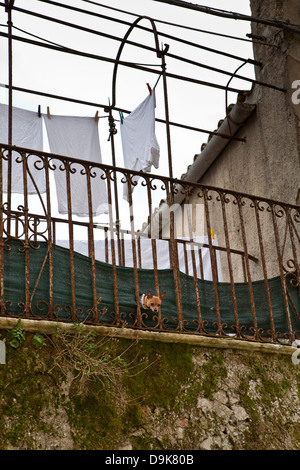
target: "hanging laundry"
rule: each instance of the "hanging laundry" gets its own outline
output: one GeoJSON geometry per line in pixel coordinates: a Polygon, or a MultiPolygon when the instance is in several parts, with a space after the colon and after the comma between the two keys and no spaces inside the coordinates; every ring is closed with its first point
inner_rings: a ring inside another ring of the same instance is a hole
{"type": "MultiPolygon", "coordinates": [[[[150,95],[141,102],[139,106],[132,111],[129,115],[125,117],[120,126],[124,163],[124,167],[131,170],[150,172],[153,165],[157,169],[159,166],[160,148],[155,133],[155,94],[154,89],[150,95]]],[[[128,200],[128,185],[124,183],[123,194],[124,199],[128,200]]],[[[136,176],[134,180],[139,179],[136,176]]]]}
{"type": "MultiPolygon", "coordinates": [[[[102,161],[98,129],[98,124],[93,117],[78,117],[51,115],[51,119],[44,114],[44,119],[48,137],[50,152],[59,155],[71,157],[90,162],[101,163],[102,161]]],[[[71,165],[72,172],[70,172],[71,198],[72,214],[82,217],[89,217],[87,177],[84,170],[84,165],[75,163],[71,165]]],[[[91,185],[92,205],[93,217],[108,212],[107,196],[105,182],[101,177],[103,170],[93,166],[92,171],[93,177],[90,178],[91,185]]],[[[66,171],[62,171],[60,168],[62,162],[58,160],[53,163],[57,166],[54,172],[55,179],[59,213],[64,214],[68,214],[66,171]]]]}
{"type": "MultiPolygon", "coordinates": [[[[38,117],[38,113],[14,107],[12,109],[12,144],[17,146],[39,151],[43,151],[43,134],[42,119],[38,117]]],[[[40,158],[34,155],[29,155],[28,160],[27,182],[28,194],[36,194],[36,189],[32,181],[33,178],[40,193],[46,192],[44,169],[38,170],[34,165],[40,158]]],[[[19,153],[13,151],[12,158],[11,189],[12,193],[16,193],[23,194],[24,190],[23,177],[23,165],[19,153]]],[[[8,144],[8,105],[0,104],[0,142],[8,144]]],[[[8,162],[3,159],[3,190],[7,193],[8,173],[8,162]]],[[[42,164],[36,166],[42,168],[42,164]]]]}

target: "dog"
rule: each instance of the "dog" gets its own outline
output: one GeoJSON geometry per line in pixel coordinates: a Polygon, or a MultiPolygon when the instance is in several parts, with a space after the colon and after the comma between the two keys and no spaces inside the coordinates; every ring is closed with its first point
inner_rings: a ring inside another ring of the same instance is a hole
{"type": "Polygon", "coordinates": [[[148,290],[147,294],[142,294],[141,299],[141,305],[143,309],[147,310],[151,310],[155,313],[160,313],[161,309],[161,301],[165,298],[166,294],[166,292],[164,292],[158,296],[154,296],[150,290],[148,290]]]}

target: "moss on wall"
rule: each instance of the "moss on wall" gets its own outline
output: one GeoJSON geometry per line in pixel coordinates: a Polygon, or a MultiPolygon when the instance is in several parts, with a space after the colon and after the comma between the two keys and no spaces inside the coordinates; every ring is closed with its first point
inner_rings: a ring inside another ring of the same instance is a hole
{"type": "Polygon", "coordinates": [[[25,341],[16,349],[7,344],[7,364],[0,366],[0,449],[189,449],[300,449],[299,419],[300,415],[300,368],[293,364],[290,357],[211,348],[196,347],[192,345],[140,341],[128,350],[131,340],[119,340],[113,347],[113,361],[123,358],[127,372],[121,374],[117,391],[114,385],[96,379],[80,381],[73,369],[62,369],[55,364],[57,349],[53,343],[53,338],[46,336],[42,346],[37,348],[32,345],[33,333],[27,333],[25,341]]]}

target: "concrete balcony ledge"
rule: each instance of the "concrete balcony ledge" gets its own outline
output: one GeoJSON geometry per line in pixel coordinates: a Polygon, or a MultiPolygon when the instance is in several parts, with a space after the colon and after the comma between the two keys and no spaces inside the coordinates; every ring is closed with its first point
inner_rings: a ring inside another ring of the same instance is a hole
{"type": "MultiPolygon", "coordinates": [[[[84,325],[85,331],[92,331],[100,336],[116,337],[131,340],[141,340],[156,341],[173,344],[178,343],[208,348],[240,350],[254,352],[259,352],[269,354],[291,355],[298,349],[295,347],[277,343],[266,343],[237,339],[233,337],[220,338],[216,337],[193,334],[139,330],[128,328],[120,328],[108,326],[102,326],[84,325]]],[[[76,331],[73,323],[67,323],[44,320],[21,319],[21,326],[24,331],[31,332],[37,332],[49,335],[55,334],[58,330],[63,331],[67,331],[71,333],[76,331]]],[[[11,329],[17,324],[18,320],[17,318],[0,317],[0,330],[11,329]]]]}

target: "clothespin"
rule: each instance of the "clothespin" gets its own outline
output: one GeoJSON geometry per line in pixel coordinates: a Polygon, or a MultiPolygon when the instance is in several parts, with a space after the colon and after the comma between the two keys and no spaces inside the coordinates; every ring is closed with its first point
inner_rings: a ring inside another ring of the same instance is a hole
{"type": "Polygon", "coordinates": [[[94,117],[96,123],[97,121],[98,123],[99,118],[98,113],[99,115],[98,109],[95,114],[95,119],[94,117]]]}
{"type": "Polygon", "coordinates": [[[47,108],[47,113],[48,119],[51,119],[50,110],[49,105],[47,108]]]}
{"type": "Polygon", "coordinates": [[[121,124],[123,124],[124,116],[123,117],[123,112],[121,111],[119,111],[119,113],[121,124]]]}
{"type": "Polygon", "coordinates": [[[211,230],[211,234],[213,241],[215,238],[214,233],[212,228],[211,230]]]}
{"type": "Polygon", "coordinates": [[[148,82],[147,85],[150,95],[152,95],[152,90],[148,82]]]}
{"type": "Polygon", "coordinates": [[[38,117],[41,118],[41,105],[38,105],[38,117]]]}

